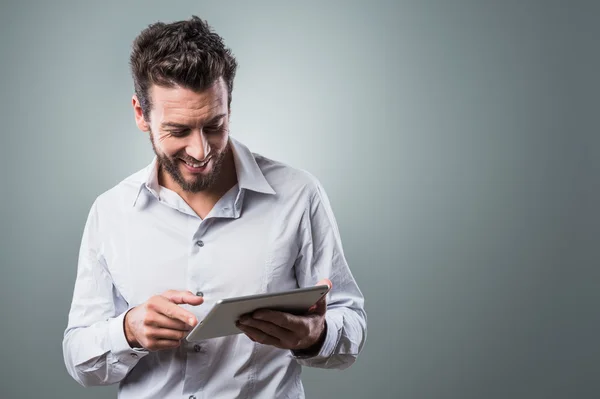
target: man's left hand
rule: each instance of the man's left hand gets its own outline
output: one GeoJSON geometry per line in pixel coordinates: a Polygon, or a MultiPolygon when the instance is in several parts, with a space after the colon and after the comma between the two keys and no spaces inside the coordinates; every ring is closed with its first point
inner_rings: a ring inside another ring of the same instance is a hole
{"type": "MultiPolygon", "coordinates": [[[[263,344],[296,351],[318,351],[323,342],[326,332],[325,316],[326,312],[326,296],[322,297],[311,309],[307,315],[300,316],[278,311],[264,309],[258,310],[251,314],[243,316],[236,325],[243,332],[253,341],[263,344]]],[[[332,284],[327,278],[319,281],[317,285],[328,285],[331,290],[332,284]]]]}

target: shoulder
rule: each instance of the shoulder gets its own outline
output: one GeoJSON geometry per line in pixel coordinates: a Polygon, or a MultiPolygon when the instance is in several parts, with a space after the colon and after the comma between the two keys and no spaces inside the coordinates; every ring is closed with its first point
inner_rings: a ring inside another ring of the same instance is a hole
{"type": "Polygon", "coordinates": [[[102,192],[97,196],[94,202],[94,206],[99,215],[109,215],[122,214],[132,209],[134,202],[139,191],[147,176],[149,166],[146,166],[124,178],[113,186],[102,192]]]}
{"type": "Polygon", "coordinates": [[[310,224],[316,229],[324,229],[320,231],[332,231],[335,235],[340,236],[337,223],[329,197],[321,181],[312,173],[304,169],[254,153],[257,163],[268,181],[275,191],[281,202],[289,207],[296,207],[303,210],[302,215],[302,220],[306,221],[310,220],[310,224]]]}
{"type": "Polygon", "coordinates": [[[288,197],[295,194],[300,194],[311,198],[319,194],[324,190],[320,180],[312,173],[302,168],[290,165],[290,164],[253,152],[254,157],[260,169],[268,182],[278,195],[288,197]]]}

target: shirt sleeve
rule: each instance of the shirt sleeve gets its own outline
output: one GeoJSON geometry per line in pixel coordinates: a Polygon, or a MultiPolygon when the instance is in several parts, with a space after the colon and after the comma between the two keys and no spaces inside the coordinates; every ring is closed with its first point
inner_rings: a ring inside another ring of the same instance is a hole
{"type": "Polygon", "coordinates": [[[327,309],[325,318],[327,327],[325,339],[319,352],[311,356],[302,355],[292,352],[297,361],[304,366],[333,369],[344,369],[349,367],[355,362],[365,343],[367,332],[367,317],[364,307],[364,298],[352,274],[345,257],[337,224],[328,197],[321,184],[317,181],[315,189],[310,198],[302,223],[300,252],[295,264],[296,277],[300,286],[314,286],[321,278],[330,278],[333,287],[327,295],[327,309]]]}
{"type": "Polygon", "coordinates": [[[124,317],[129,309],[127,303],[118,292],[113,283],[103,255],[97,200],[91,207],[85,226],[79,253],[76,278],[67,326],[63,338],[63,356],[68,373],[82,386],[107,385],[116,383],[123,379],[142,357],[146,356],[149,352],[145,350],[130,347],[125,337],[124,328],[124,317]]]}

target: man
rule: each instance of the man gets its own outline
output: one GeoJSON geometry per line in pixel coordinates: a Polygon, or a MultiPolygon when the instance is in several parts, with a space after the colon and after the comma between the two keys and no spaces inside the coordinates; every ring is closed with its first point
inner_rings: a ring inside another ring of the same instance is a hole
{"type": "Polygon", "coordinates": [[[96,198],[89,213],[82,239],[72,304],[63,342],[64,358],[69,374],[83,386],[118,384],[120,398],[304,398],[300,366],[345,369],[355,361],[365,343],[366,325],[365,301],[347,265],[335,219],[326,194],[316,178],[306,172],[254,153],[229,135],[229,116],[236,62],[230,51],[204,21],[194,16],[191,20],[150,25],[135,40],[130,62],[136,91],[132,101],[137,126],[149,135],[155,156],[150,164],[96,198]],[[331,291],[308,315],[298,316],[264,309],[243,317],[238,324],[240,334],[190,344],[184,338],[219,298],[279,291],[326,283],[331,291]]]}

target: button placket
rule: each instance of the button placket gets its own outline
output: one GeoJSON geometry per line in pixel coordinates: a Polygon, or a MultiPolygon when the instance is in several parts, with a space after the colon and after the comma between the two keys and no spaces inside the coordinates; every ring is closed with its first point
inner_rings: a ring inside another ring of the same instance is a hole
{"type": "MultiPolygon", "coordinates": [[[[206,242],[207,227],[211,219],[199,221],[190,217],[188,227],[191,240],[189,242],[189,254],[186,279],[186,285],[188,290],[199,298],[204,296],[204,276],[205,270],[211,262],[212,256],[208,246],[205,246],[206,242]]],[[[203,397],[202,392],[205,383],[199,371],[206,364],[206,360],[202,355],[205,351],[204,345],[195,345],[199,343],[185,344],[185,351],[189,354],[186,357],[183,379],[183,388],[184,398],[199,398],[203,397]]],[[[200,315],[196,314],[196,318],[200,319],[200,315]]]]}

